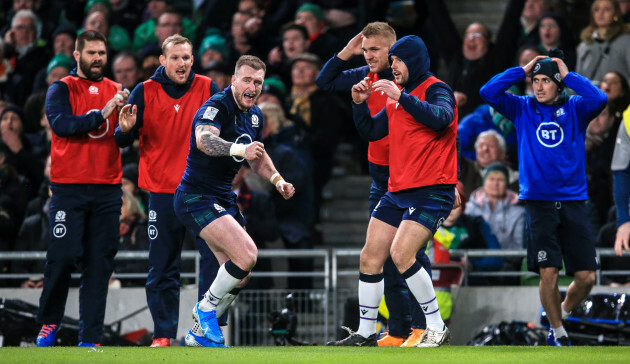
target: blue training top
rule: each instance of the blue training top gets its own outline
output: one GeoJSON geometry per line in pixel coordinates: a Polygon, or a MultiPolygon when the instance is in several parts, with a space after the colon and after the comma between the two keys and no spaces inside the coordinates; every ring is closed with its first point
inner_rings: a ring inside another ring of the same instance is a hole
{"type": "Polygon", "coordinates": [[[607,97],[600,89],[592,85],[588,79],[574,72],[569,72],[564,79],[565,84],[577,93],[567,99],[562,97],[560,101],[552,105],[540,104],[534,96],[517,96],[504,92],[512,85],[525,79],[526,75],[522,67],[513,67],[493,77],[480,91],[482,98],[503,115],[513,121],[517,132],[519,164],[519,200],[546,200],[551,201],[574,200],[588,200],[585,164],[585,134],[588,123],[602,111],[607,103],[607,97]]]}
{"type": "Polygon", "coordinates": [[[263,115],[257,105],[245,112],[241,111],[238,107],[234,99],[230,85],[223,91],[214,95],[203,104],[195,115],[192,125],[189,154],[188,153],[186,170],[178,189],[186,193],[218,195],[228,197],[232,192],[232,181],[245,159],[231,156],[213,157],[209,156],[198,149],[195,136],[195,128],[200,125],[212,125],[220,130],[219,137],[227,141],[246,145],[254,141],[262,141],[263,115]]]}

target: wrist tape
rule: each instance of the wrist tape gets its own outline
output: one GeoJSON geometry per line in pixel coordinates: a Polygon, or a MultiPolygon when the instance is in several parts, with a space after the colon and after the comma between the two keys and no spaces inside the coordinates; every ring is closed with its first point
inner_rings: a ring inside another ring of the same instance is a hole
{"type": "Polygon", "coordinates": [[[235,156],[243,158],[245,157],[246,149],[247,146],[243,144],[233,143],[230,148],[229,152],[230,156],[235,156]]]}
{"type": "Polygon", "coordinates": [[[271,176],[269,180],[273,185],[277,187],[279,183],[284,181],[284,180],[281,175],[277,172],[271,176]]]}

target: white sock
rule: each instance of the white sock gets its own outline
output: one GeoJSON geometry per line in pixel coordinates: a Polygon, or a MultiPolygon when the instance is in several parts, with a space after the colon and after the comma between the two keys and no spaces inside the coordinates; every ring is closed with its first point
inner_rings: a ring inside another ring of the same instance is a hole
{"type": "Polygon", "coordinates": [[[199,308],[203,311],[208,311],[215,310],[221,299],[237,285],[242,280],[231,275],[226,269],[224,263],[219,269],[216,278],[212,283],[208,291],[204,294],[204,298],[200,301],[199,308]]]}
{"type": "Polygon", "coordinates": [[[556,339],[560,338],[561,337],[568,337],[568,335],[564,327],[562,326],[561,326],[557,328],[552,328],[555,338],[556,339]]]}
{"type": "Polygon", "coordinates": [[[407,278],[405,279],[410,290],[420,305],[421,308],[425,315],[427,328],[440,331],[444,330],[445,325],[441,317],[433,285],[430,277],[424,268],[422,268],[407,278]]]}
{"type": "MultiPolygon", "coordinates": [[[[216,307],[216,314],[217,318],[221,316],[230,306],[235,299],[237,295],[236,294],[228,293],[221,299],[216,307]]],[[[199,324],[195,322],[194,327],[193,325],[192,331],[195,335],[200,336],[204,336],[203,330],[201,328],[199,324]]]]}
{"type": "Polygon", "coordinates": [[[358,292],[359,294],[359,301],[360,321],[357,333],[365,338],[367,338],[376,332],[376,325],[379,305],[384,293],[384,283],[382,274],[376,275],[372,275],[361,273],[360,276],[358,292]]]}
{"type": "Polygon", "coordinates": [[[231,293],[227,293],[220,301],[216,307],[216,314],[217,318],[219,317],[228,310],[231,304],[235,299],[237,295],[231,293]]]}
{"type": "Polygon", "coordinates": [[[563,303],[561,303],[561,310],[562,320],[566,320],[570,315],[570,312],[565,311],[563,303]]]}

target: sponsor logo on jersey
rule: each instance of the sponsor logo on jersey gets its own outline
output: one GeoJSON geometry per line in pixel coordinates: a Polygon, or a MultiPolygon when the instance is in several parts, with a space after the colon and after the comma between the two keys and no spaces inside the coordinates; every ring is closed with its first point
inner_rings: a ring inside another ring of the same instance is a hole
{"type": "Polygon", "coordinates": [[[220,213],[226,211],[223,207],[215,203],[214,206],[215,210],[220,213]]]}
{"type": "Polygon", "coordinates": [[[381,203],[380,199],[379,201],[375,207],[373,211],[376,212],[381,203]]]}
{"type": "Polygon", "coordinates": [[[259,118],[255,113],[251,118],[252,123],[252,127],[259,127],[259,118]]]}
{"type": "Polygon", "coordinates": [[[180,106],[181,105],[177,104],[175,105],[174,106],[174,107],[177,113],[179,111],[180,107],[180,106]]]}
{"type": "Polygon", "coordinates": [[[148,228],[148,233],[149,239],[153,240],[157,238],[158,234],[158,229],[153,225],[149,225],[148,228]]]}
{"type": "Polygon", "coordinates": [[[60,210],[56,212],[55,217],[55,222],[64,222],[66,218],[66,214],[65,211],[61,210],[60,210]]]}
{"type": "Polygon", "coordinates": [[[98,87],[97,87],[93,85],[91,85],[88,90],[90,94],[98,95],[99,93],[99,91],[98,87]]]}
{"type": "Polygon", "coordinates": [[[566,113],[563,107],[559,108],[556,112],[556,115],[557,117],[565,115],[566,113]]]}
{"type": "Polygon", "coordinates": [[[548,148],[553,148],[559,145],[563,141],[564,137],[563,130],[559,124],[555,122],[544,122],[539,125],[536,131],[536,135],[539,142],[544,146],[548,148]]]}
{"type": "Polygon", "coordinates": [[[58,223],[60,224],[56,224],[53,228],[53,233],[54,237],[58,238],[62,238],[66,234],[67,230],[64,224],[58,223]]]}
{"type": "Polygon", "coordinates": [[[209,106],[208,106],[205,111],[203,115],[202,114],[202,119],[213,120],[216,116],[219,110],[216,108],[209,106]]]}

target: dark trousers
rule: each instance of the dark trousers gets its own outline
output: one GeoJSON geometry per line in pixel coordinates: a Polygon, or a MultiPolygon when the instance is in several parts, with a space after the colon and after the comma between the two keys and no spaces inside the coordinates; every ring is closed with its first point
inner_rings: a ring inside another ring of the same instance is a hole
{"type": "MultiPolygon", "coordinates": [[[[146,284],[146,293],[147,301],[154,323],[153,338],[176,338],[179,316],[181,255],[186,229],[174,213],[173,202],[174,194],[160,193],[150,193],[149,202],[148,235],[150,240],[149,255],[149,271],[146,284]]],[[[210,250],[202,239],[198,238],[196,244],[201,254],[199,292],[206,292],[218,271],[218,262],[210,250]]]]}
{"type": "Polygon", "coordinates": [[[72,274],[80,261],[83,267],[79,294],[80,306],[80,320],[79,341],[90,343],[101,343],[109,280],[113,271],[115,254],[118,246],[119,224],[122,202],[121,197],[122,193],[120,185],[66,184],[58,184],[52,183],[51,187],[53,194],[51,199],[49,219],[49,234],[50,238],[44,275],[44,284],[37,316],[37,320],[42,324],[59,324],[63,317],[72,274]]]}
{"type": "MultiPolygon", "coordinates": [[[[426,320],[415,297],[410,293],[407,285],[390,257],[386,261],[383,268],[384,280],[384,291],[385,301],[389,312],[388,329],[390,335],[400,337],[407,337],[411,328],[426,329],[426,320]]],[[[370,189],[369,204],[369,212],[371,214],[383,195],[387,192],[387,181],[389,177],[389,167],[369,163],[370,174],[374,179],[370,189]]],[[[422,249],[417,254],[417,259],[431,277],[431,262],[422,249]]]]}

